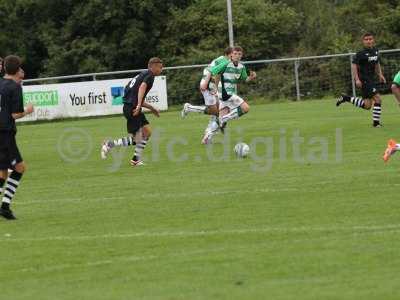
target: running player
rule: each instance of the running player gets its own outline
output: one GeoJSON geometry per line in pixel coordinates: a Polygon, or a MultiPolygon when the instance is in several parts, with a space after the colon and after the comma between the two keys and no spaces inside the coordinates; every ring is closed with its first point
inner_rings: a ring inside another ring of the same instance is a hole
{"type": "MultiPolygon", "coordinates": [[[[244,81],[248,82],[256,79],[256,73],[252,70],[248,76],[246,67],[240,62],[243,56],[243,49],[239,45],[233,48],[231,56],[231,60],[215,66],[210,69],[210,72],[212,76],[220,75],[220,80],[218,85],[219,105],[219,122],[221,127],[224,127],[228,121],[238,118],[245,114],[249,111],[249,104],[237,94],[237,85],[239,81],[244,81]]],[[[211,128],[206,134],[205,142],[210,143],[217,130],[211,128]]]]}
{"type": "Polygon", "coordinates": [[[23,104],[23,95],[20,83],[23,76],[23,71],[21,67],[22,62],[18,56],[10,55],[5,58],[4,63],[5,74],[4,79],[0,79],[0,194],[4,193],[0,209],[0,215],[9,220],[16,219],[10,207],[21,180],[26,167],[19,150],[16,141],[16,132],[17,132],[15,120],[23,117],[33,112],[33,107],[30,103],[24,111],[23,104]],[[10,168],[12,170],[10,174],[7,173],[10,168]]]}
{"type": "Polygon", "coordinates": [[[230,60],[230,56],[232,52],[232,47],[227,47],[224,51],[224,55],[217,58],[212,61],[203,71],[203,76],[200,82],[200,90],[203,96],[205,105],[201,106],[196,106],[189,103],[185,103],[180,115],[184,118],[190,113],[201,113],[211,115],[210,121],[207,126],[205,130],[205,134],[202,140],[203,145],[207,142],[206,138],[206,134],[209,130],[219,128],[218,119],[219,109],[218,105],[217,86],[217,79],[212,80],[210,71],[212,67],[216,66],[220,64],[228,62],[230,60]]]}
{"type": "Polygon", "coordinates": [[[399,105],[400,105],[400,70],[395,76],[392,84],[391,89],[399,105]]]}
{"type": "Polygon", "coordinates": [[[362,36],[362,42],[364,46],[364,49],[356,53],[352,65],[352,70],[355,80],[356,86],[362,90],[362,98],[352,97],[344,94],[340,96],[335,106],[339,106],[343,103],[348,102],[359,108],[369,110],[373,107],[373,127],[381,127],[380,118],[381,120],[381,98],[378,92],[375,80],[375,75],[378,75],[380,83],[386,83],[386,80],[384,76],[380,65],[379,52],[375,45],[375,41],[374,37],[371,33],[367,33],[362,36]]]}
{"type": "Polygon", "coordinates": [[[151,129],[148,121],[142,110],[143,107],[148,109],[157,117],[159,117],[159,111],[151,105],[145,102],[145,97],[151,89],[153,85],[155,77],[161,74],[163,67],[161,59],[154,57],[149,60],[148,65],[148,70],[142,72],[132,79],[125,88],[123,100],[124,103],[123,110],[124,115],[127,121],[127,130],[130,136],[112,140],[105,140],[101,148],[101,157],[105,159],[110,150],[115,147],[127,147],[132,145],[136,145],[134,155],[130,162],[132,166],[138,166],[143,165],[142,158],[143,151],[151,135],[151,129]]]}

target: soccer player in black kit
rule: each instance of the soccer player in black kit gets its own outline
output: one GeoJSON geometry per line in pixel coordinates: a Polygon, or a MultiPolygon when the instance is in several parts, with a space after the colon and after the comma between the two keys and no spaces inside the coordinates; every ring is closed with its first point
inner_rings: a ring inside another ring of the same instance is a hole
{"type": "Polygon", "coordinates": [[[0,216],[10,220],[16,219],[10,208],[11,202],[20,183],[23,173],[25,172],[26,166],[22,158],[16,143],[16,127],[15,120],[23,117],[33,112],[33,106],[29,104],[24,111],[22,88],[20,83],[24,73],[21,67],[21,60],[18,56],[6,56],[4,63],[4,67],[5,75],[3,79],[0,79],[0,194],[3,194],[0,210],[0,216]],[[8,169],[13,170],[8,177],[8,169]]]}
{"type": "Polygon", "coordinates": [[[364,49],[356,53],[352,65],[352,70],[356,85],[362,92],[362,98],[347,96],[349,95],[341,95],[336,104],[338,106],[348,101],[357,107],[368,110],[373,106],[373,127],[381,127],[380,119],[381,117],[381,105],[382,101],[377,89],[376,80],[375,76],[379,76],[379,82],[386,83],[386,80],[384,76],[380,65],[379,52],[375,45],[374,35],[367,33],[362,36],[362,40],[364,47],[364,49]]]}
{"type": "Polygon", "coordinates": [[[120,138],[115,140],[105,140],[101,149],[101,157],[105,159],[110,150],[115,147],[127,147],[135,144],[135,152],[133,157],[130,162],[132,166],[138,166],[143,165],[142,158],[143,151],[151,135],[151,129],[148,121],[142,110],[143,107],[149,109],[155,116],[159,117],[159,111],[151,105],[145,102],[145,98],[153,85],[155,76],[157,76],[161,74],[163,66],[161,59],[154,57],[149,60],[148,65],[148,70],[142,72],[133,78],[125,87],[123,99],[124,104],[123,109],[123,113],[127,121],[127,130],[130,135],[127,137],[120,138]]]}

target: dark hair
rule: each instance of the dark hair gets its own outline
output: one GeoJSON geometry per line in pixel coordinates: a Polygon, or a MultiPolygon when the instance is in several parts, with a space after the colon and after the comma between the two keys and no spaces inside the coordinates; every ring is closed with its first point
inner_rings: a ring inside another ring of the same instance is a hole
{"type": "Polygon", "coordinates": [[[374,37],[374,33],[373,35],[371,32],[367,32],[362,35],[362,39],[364,39],[366,37],[370,36],[374,37]]]}
{"type": "Polygon", "coordinates": [[[157,57],[152,57],[148,62],[148,66],[150,67],[155,64],[161,64],[163,63],[161,59],[157,57]]]}
{"type": "Polygon", "coordinates": [[[13,55],[8,55],[4,60],[4,65],[5,73],[9,75],[15,75],[19,70],[21,68],[22,62],[21,58],[17,56],[13,55]]]}
{"type": "Polygon", "coordinates": [[[232,51],[244,52],[243,48],[240,46],[237,46],[233,47],[232,51]]]}
{"type": "Polygon", "coordinates": [[[224,55],[230,55],[232,53],[233,47],[229,46],[227,47],[226,47],[224,51],[224,55]]]}

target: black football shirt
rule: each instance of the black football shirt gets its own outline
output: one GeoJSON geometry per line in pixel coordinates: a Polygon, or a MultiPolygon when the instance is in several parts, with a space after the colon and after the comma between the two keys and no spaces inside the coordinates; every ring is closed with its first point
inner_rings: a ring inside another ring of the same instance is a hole
{"type": "Polygon", "coordinates": [[[353,59],[353,63],[359,66],[359,76],[361,81],[374,81],[376,74],[376,70],[375,72],[376,65],[380,62],[379,53],[378,49],[374,47],[372,48],[365,48],[362,50],[356,53],[355,57],[353,59]]]}
{"type": "Polygon", "coordinates": [[[126,104],[130,104],[134,106],[134,107],[137,106],[138,102],[138,93],[140,85],[144,82],[147,84],[146,93],[145,91],[144,99],[152,87],[154,82],[154,78],[155,78],[153,74],[150,70],[147,70],[142,72],[133,78],[128,84],[125,88],[124,93],[123,102],[126,104]]]}
{"type": "Polygon", "coordinates": [[[16,132],[16,127],[15,120],[12,116],[13,113],[19,113],[24,112],[22,87],[13,80],[9,79],[0,79],[0,131],[11,131],[16,132]]]}

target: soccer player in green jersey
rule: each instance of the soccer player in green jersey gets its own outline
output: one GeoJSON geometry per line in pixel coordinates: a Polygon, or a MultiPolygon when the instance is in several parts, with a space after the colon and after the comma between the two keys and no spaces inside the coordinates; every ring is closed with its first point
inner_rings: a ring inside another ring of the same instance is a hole
{"type": "Polygon", "coordinates": [[[182,118],[184,118],[190,113],[201,113],[211,115],[210,121],[205,131],[205,134],[201,142],[205,145],[207,132],[211,130],[215,130],[219,128],[218,119],[219,110],[218,105],[217,86],[215,78],[211,78],[210,69],[216,66],[230,61],[230,56],[232,51],[232,47],[227,47],[224,51],[224,55],[219,57],[215,59],[203,70],[203,74],[202,78],[200,82],[200,90],[203,96],[205,105],[201,106],[196,106],[189,103],[185,103],[181,113],[182,118]]]}
{"type": "MultiPolygon", "coordinates": [[[[384,153],[383,158],[383,159],[386,163],[392,155],[398,151],[400,151],[400,144],[393,139],[390,139],[387,143],[387,147],[384,153]]],[[[395,76],[392,83],[391,88],[392,91],[399,105],[400,105],[400,70],[395,76]]]]}
{"type": "MultiPolygon", "coordinates": [[[[243,48],[237,46],[232,49],[231,60],[215,66],[210,69],[211,76],[221,75],[218,86],[219,104],[219,122],[221,127],[224,127],[227,122],[240,117],[248,112],[250,107],[249,107],[248,103],[237,94],[237,82],[244,81],[248,82],[256,79],[256,73],[252,70],[248,76],[246,67],[240,62],[243,55],[243,48]]],[[[209,130],[206,137],[207,143],[211,142],[212,138],[217,131],[215,130],[209,130]]]]}
{"type": "Polygon", "coordinates": [[[400,70],[395,76],[392,84],[391,89],[396,99],[400,106],[400,70]]]}

